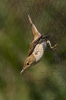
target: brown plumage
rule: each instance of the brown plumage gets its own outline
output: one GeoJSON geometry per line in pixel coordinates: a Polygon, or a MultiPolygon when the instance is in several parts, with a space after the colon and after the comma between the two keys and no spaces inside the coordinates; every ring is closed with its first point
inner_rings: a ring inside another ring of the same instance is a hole
{"type": "Polygon", "coordinates": [[[23,69],[22,69],[21,73],[26,69],[31,66],[35,64],[36,62],[40,61],[40,60],[42,57],[46,48],[47,42],[52,50],[54,47],[55,49],[56,45],[52,47],[50,41],[46,40],[51,36],[48,36],[50,35],[46,36],[40,34],[35,26],[32,21],[29,15],[28,14],[29,21],[31,25],[33,34],[34,37],[32,42],[28,51],[28,55],[24,63],[23,69]]]}

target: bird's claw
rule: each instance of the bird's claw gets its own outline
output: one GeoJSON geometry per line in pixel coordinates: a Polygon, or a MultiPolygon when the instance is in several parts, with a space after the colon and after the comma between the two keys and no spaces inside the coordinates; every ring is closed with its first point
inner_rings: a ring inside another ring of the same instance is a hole
{"type": "Polygon", "coordinates": [[[50,48],[53,50],[55,50],[57,45],[59,44],[56,44],[50,48]]]}

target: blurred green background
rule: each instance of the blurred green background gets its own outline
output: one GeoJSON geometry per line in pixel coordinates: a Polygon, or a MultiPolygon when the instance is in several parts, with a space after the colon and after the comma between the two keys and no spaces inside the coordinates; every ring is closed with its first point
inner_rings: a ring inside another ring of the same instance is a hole
{"type": "Polygon", "coordinates": [[[66,100],[66,0],[0,0],[0,100],[66,100]],[[51,34],[50,40],[52,44],[53,45],[57,43],[58,43],[58,47],[57,45],[56,50],[52,51],[50,50],[49,45],[42,59],[39,63],[32,67],[28,69],[21,75],[20,76],[20,72],[22,69],[24,60],[26,58],[30,43],[31,42],[33,37],[31,28],[30,24],[28,20],[28,14],[30,15],[34,23],[39,31],[40,32],[43,34],[48,35],[46,34],[51,34]]]}

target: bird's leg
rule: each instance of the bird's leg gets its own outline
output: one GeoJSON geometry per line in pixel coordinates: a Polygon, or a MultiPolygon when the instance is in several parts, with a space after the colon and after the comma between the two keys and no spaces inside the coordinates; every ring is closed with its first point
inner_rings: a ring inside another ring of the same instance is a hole
{"type": "Polygon", "coordinates": [[[52,46],[50,41],[48,39],[47,41],[47,45],[48,43],[50,47],[53,51],[57,45],[56,43],[54,46],[52,46]]]}

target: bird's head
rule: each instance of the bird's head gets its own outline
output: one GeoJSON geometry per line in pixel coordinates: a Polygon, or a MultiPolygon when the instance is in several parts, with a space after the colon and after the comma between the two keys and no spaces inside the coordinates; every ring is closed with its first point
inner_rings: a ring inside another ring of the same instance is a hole
{"type": "Polygon", "coordinates": [[[21,73],[26,69],[30,67],[35,64],[36,60],[34,56],[31,54],[31,55],[27,57],[24,63],[23,69],[22,69],[21,73]]]}

